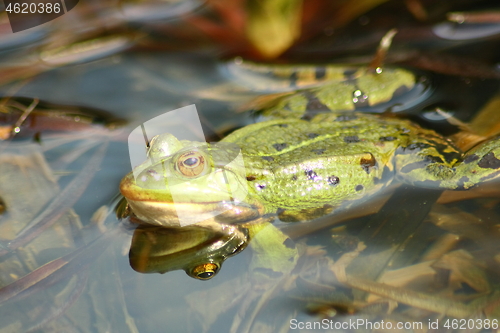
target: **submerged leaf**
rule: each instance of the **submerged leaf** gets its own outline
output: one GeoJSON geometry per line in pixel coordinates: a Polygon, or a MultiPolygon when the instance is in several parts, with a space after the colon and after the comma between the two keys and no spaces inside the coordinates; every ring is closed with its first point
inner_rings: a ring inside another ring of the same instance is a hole
{"type": "Polygon", "coordinates": [[[462,287],[462,283],[465,283],[476,291],[481,293],[485,292],[489,292],[491,288],[486,276],[484,269],[478,265],[477,261],[471,254],[464,250],[457,250],[445,255],[437,262],[433,264],[433,268],[438,268],[450,270],[450,283],[458,289],[462,287]]]}

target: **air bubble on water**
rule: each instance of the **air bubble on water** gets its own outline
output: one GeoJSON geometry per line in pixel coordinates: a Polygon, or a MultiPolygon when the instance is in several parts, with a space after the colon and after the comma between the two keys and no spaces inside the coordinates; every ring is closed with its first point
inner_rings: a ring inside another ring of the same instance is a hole
{"type": "Polygon", "coordinates": [[[368,98],[368,96],[362,92],[362,91],[358,89],[353,92],[353,103],[364,103],[368,98]]]}

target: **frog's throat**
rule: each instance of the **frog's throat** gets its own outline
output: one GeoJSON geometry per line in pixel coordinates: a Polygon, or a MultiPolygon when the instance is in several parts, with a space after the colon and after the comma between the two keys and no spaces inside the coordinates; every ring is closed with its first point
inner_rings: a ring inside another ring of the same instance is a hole
{"type": "Polygon", "coordinates": [[[155,225],[173,227],[189,225],[201,222],[213,222],[230,223],[243,222],[255,219],[262,215],[263,208],[240,203],[222,204],[220,202],[188,203],[155,202],[147,201],[135,201],[127,198],[128,203],[135,216],[143,222],[155,225]]]}

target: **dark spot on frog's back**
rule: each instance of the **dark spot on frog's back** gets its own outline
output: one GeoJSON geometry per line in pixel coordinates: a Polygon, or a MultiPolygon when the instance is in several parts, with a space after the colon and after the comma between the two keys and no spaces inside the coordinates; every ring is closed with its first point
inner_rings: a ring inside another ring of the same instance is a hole
{"type": "Polygon", "coordinates": [[[376,166],[376,160],[374,156],[370,153],[368,153],[360,159],[360,164],[363,170],[368,174],[370,173],[371,169],[372,168],[376,166]]]}
{"type": "Polygon", "coordinates": [[[249,176],[247,176],[246,179],[248,181],[253,181],[257,178],[255,176],[251,175],[249,176]]]}
{"type": "Polygon", "coordinates": [[[315,133],[308,133],[307,136],[308,138],[313,139],[319,136],[319,134],[315,133]]]}
{"type": "Polygon", "coordinates": [[[263,159],[270,162],[274,161],[274,158],[270,156],[262,156],[262,160],[263,159]]]}
{"type": "Polygon", "coordinates": [[[281,151],[289,146],[288,145],[287,143],[277,143],[279,144],[275,144],[271,145],[278,151],[281,151]]]}
{"type": "Polygon", "coordinates": [[[500,169],[500,159],[496,158],[493,152],[491,152],[480,158],[482,159],[478,162],[478,166],[482,168],[496,169],[500,169]]]}
{"type": "Polygon", "coordinates": [[[355,143],[360,142],[360,140],[358,136],[354,135],[355,136],[347,136],[343,138],[344,142],[349,143],[355,143]]]}
{"type": "Polygon", "coordinates": [[[318,177],[317,173],[313,170],[305,170],[305,174],[309,180],[317,180],[318,178],[318,177]]]}
{"type": "Polygon", "coordinates": [[[395,141],[397,138],[393,136],[384,136],[386,137],[381,137],[380,136],[379,141],[384,142],[391,141],[395,141]]]}
{"type": "Polygon", "coordinates": [[[315,96],[311,94],[304,94],[307,99],[306,112],[310,112],[314,113],[314,111],[329,111],[329,108],[325,105],[315,96]]]}
{"type": "Polygon", "coordinates": [[[362,185],[357,185],[355,188],[356,191],[360,191],[364,189],[364,186],[362,185]]]}

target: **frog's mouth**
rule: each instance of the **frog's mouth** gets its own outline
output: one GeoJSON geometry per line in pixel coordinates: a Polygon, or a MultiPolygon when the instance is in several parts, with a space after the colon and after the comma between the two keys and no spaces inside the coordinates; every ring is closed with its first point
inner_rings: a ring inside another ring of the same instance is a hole
{"type": "Polygon", "coordinates": [[[123,179],[120,185],[120,191],[126,199],[129,205],[131,210],[137,218],[143,222],[156,225],[173,227],[184,226],[204,221],[212,221],[224,223],[238,223],[248,221],[257,218],[263,214],[264,210],[263,206],[240,201],[212,201],[182,202],[174,201],[170,193],[159,190],[145,189],[136,185],[133,176],[129,175],[123,179]]]}

